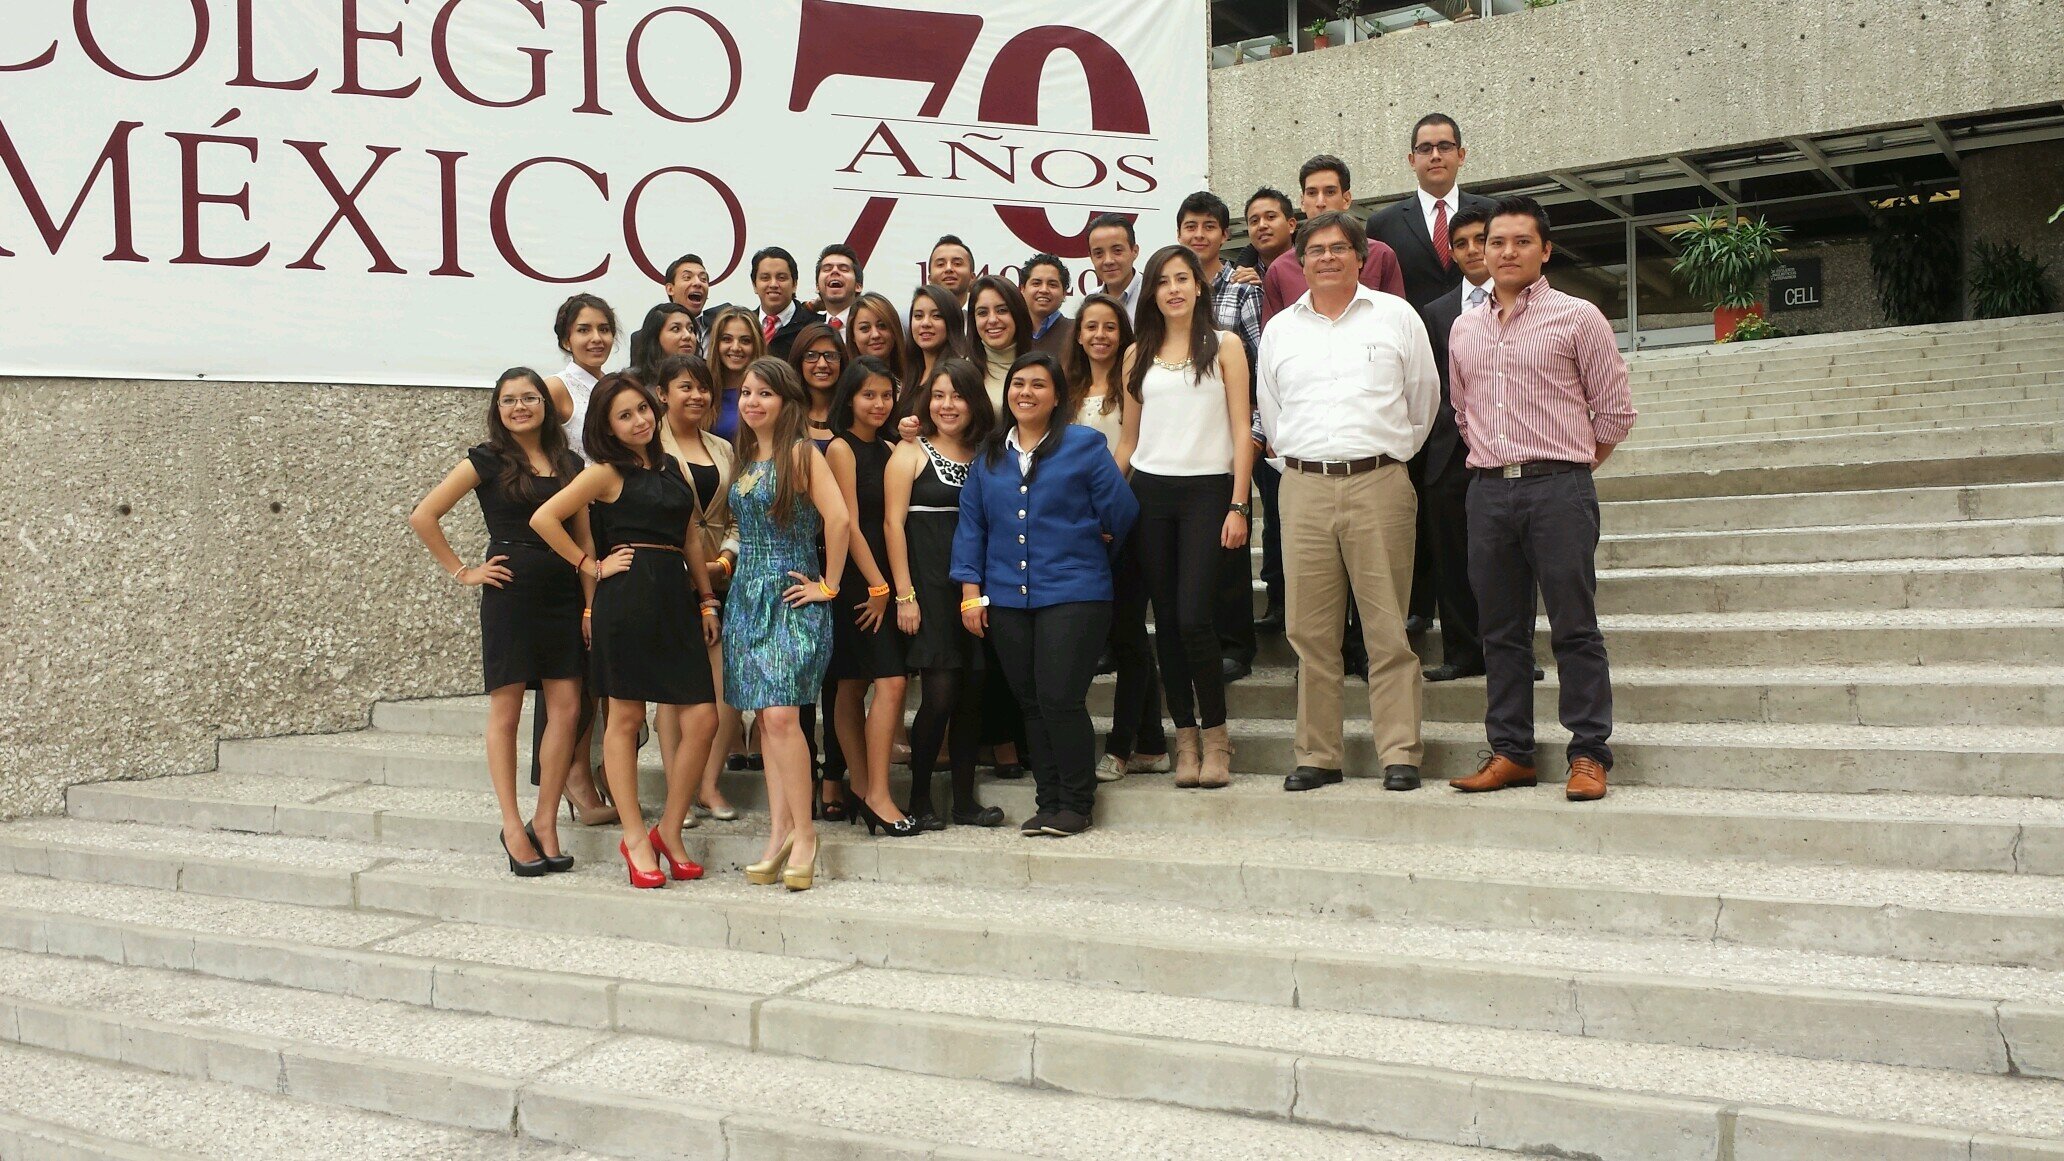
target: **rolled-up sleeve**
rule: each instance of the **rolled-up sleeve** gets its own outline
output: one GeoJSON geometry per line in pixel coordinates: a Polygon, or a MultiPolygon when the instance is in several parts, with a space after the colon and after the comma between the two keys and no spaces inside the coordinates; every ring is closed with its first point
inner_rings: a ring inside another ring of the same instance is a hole
{"type": "Polygon", "coordinates": [[[1584,396],[1592,415],[1592,426],[1597,444],[1614,445],[1624,442],[1634,425],[1637,413],[1632,401],[1626,362],[1619,350],[1609,322],[1595,309],[1585,313],[1575,333],[1574,354],[1584,396]]]}

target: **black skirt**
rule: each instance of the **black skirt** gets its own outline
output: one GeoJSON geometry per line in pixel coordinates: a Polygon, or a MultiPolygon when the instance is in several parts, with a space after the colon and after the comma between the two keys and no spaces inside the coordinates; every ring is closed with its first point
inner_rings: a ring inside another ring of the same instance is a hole
{"type": "Polygon", "coordinates": [[[715,703],[714,683],[702,634],[700,608],[682,556],[676,552],[638,548],[630,570],[603,579],[596,588],[592,616],[592,691],[595,696],[670,705],[689,705],[715,703]]]}
{"type": "Polygon", "coordinates": [[[833,628],[833,650],[826,680],[872,680],[905,676],[907,672],[905,657],[906,640],[897,627],[893,600],[889,603],[882,620],[873,633],[862,631],[856,620],[857,611],[866,600],[867,581],[857,569],[848,568],[837,595],[830,603],[833,628]]]}
{"type": "Polygon", "coordinates": [[[504,563],[513,576],[503,587],[480,586],[480,616],[484,686],[487,692],[508,685],[532,685],[545,680],[579,678],[584,664],[581,630],[582,593],[576,571],[554,552],[540,545],[498,541],[490,543],[486,557],[506,556],[504,563]]]}

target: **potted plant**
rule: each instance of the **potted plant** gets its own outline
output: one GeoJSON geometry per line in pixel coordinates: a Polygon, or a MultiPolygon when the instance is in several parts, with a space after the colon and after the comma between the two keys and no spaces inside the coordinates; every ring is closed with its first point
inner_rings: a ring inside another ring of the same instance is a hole
{"type": "Polygon", "coordinates": [[[1960,224],[1954,203],[1931,202],[1921,195],[1909,194],[1894,200],[1893,206],[1875,215],[1869,246],[1869,264],[1879,305],[1887,325],[1906,326],[1954,321],[1961,305],[1960,224]]]}
{"type": "Polygon", "coordinates": [[[1323,19],[1317,19],[1307,26],[1305,31],[1311,40],[1313,49],[1323,49],[1329,47],[1331,42],[1328,32],[1328,22],[1323,19]]]}
{"type": "Polygon", "coordinates": [[[1683,248],[1671,271],[1686,291],[1713,309],[1716,341],[1729,337],[1745,316],[1762,313],[1761,298],[1767,274],[1776,261],[1776,247],[1788,231],[1759,217],[1753,221],[1714,214],[1692,216],[1690,227],[1677,235],[1683,248]]]}
{"type": "Polygon", "coordinates": [[[1285,38],[1277,37],[1269,47],[1269,56],[1273,58],[1291,55],[1294,50],[1290,42],[1285,38]]]}
{"type": "Polygon", "coordinates": [[[1972,246],[1969,282],[1973,319],[2007,318],[2049,313],[2056,309],[2056,294],[2047,277],[2047,265],[2028,254],[2012,241],[1980,241],[1972,246]]]}

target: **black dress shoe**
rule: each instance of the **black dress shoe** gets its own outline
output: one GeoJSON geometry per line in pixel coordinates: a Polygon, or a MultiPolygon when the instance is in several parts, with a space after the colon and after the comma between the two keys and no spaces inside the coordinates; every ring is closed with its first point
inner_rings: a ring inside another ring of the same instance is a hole
{"type": "Polygon", "coordinates": [[[1532,671],[1533,680],[1537,682],[1545,680],[1545,674],[1542,668],[1535,666],[1532,671]]]}
{"type": "Polygon", "coordinates": [[[1432,618],[1416,615],[1410,615],[1405,618],[1404,626],[1409,635],[1428,632],[1434,625],[1432,618]]]}
{"type": "Polygon", "coordinates": [[[1342,771],[1338,769],[1323,769],[1307,766],[1299,766],[1285,779],[1284,789],[1291,792],[1311,790],[1326,785],[1340,783],[1343,779],[1342,771]]]}
{"type": "Polygon", "coordinates": [[[1115,672],[1116,664],[1115,658],[1107,647],[1099,656],[1095,666],[1095,675],[1107,675],[1115,672]]]}
{"type": "Polygon", "coordinates": [[[1055,837],[1068,837],[1082,833],[1091,828],[1091,821],[1088,817],[1076,811],[1063,809],[1047,817],[1042,826],[1042,833],[1055,837]]]}
{"type": "Polygon", "coordinates": [[[998,779],[1007,780],[1014,780],[1023,779],[1028,773],[1028,769],[1020,763],[999,763],[993,767],[993,776],[998,779]]]}
{"type": "Polygon", "coordinates": [[[1279,602],[1271,602],[1261,616],[1253,621],[1253,628],[1258,633],[1279,634],[1285,631],[1286,623],[1284,606],[1279,602]]]}
{"type": "Polygon", "coordinates": [[[1222,681],[1227,682],[1234,682],[1251,675],[1251,664],[1234,657],[1224,657],[1221,662],[1222,681]]]}
{"type": "Polygon", "coordinates": [[[989,804],[971,812],[963,812],[956,808],[951,814],[952,824],[957,825],[990,828],[1001,826],[1006,820],[1002,808],[989,804]]]}
{"type": "Polygon", "coordinates": [[[1044,837],[1046,833],[1044,828],[1052,816],[1045,812],[1037,812],[1022,823],[1020,829],[1022,835],[1026,837],[1044,837]]]}
{"type": "Polygon", "coordinates": [[[1421,779],[1419,768],[1407,765],[1396,764],[1385,767],[1384,787],[1385,791],[1410,791],[1420,789],[1421,779]]]}
{"type": "Polygon", "coordinates": [[[1447,663],[1423,669],[1424,679],[1429,682],[1444,682],[1463,678],[1484,676],[1485,670],[1481,667],[1464,667],[1447,663]]]}
{"type": "Polygon", "coordinates": [[[1368,677],[1368,660],[1366,654],[1358,650],[1343,655],[1343,676],[1353,676],[1366,681],[1368,677]]]}

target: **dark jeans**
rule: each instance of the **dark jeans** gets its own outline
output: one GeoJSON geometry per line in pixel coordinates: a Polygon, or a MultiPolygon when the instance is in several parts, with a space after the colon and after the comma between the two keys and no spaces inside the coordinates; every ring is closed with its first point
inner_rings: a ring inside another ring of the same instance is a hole
{"type": "Polygon", "coordinates": [[[1225,563],[1221,537],[1231,495],[1232,475],[1160,476],[1134,469],[1130,483],[1141,510],[1131,535],[1137,541],[1154,614],[1156,647],[1169,716],[1178,729],[1225,724],[1225,698],[1216,621],[1219,591],[1225,563]]]}
{"type": "Polygon", "coordinates": [[[1558,474],[1508,479],[1477,475],[1467,494],[1469,576],[1478,602],[1487,672],[1486,732],[1493,751],[1529,766],[1534,765],[1532,653],[1536,585],[1547,613],[1560,682],[1559,718],[1572,735],[1568,756],[1594,758],[1609,770],[1612,703],[1608,659],[1596,612],[1595,551],[1599,535],[1599,509],[1591,472],[1581,469],[1558,474]]]}
{"type": "Polygon", "coordinates": [[[1270,607],[1280,607],[1284,599],[1284,576],[1278,498],[1281,473],[1257,455],[1253,469],[1253,484],[1259,494],[1262,517],[1262,558],[1259,576],[1266,588],[1270,607]]]}
{"type": "Polygon", "coordinates": [[[1115,684],[1111,727],[1106,737],[1105,753],[1128,759],[1137,753],[1160,755],[1168,752],[1167,738],[1162,726],[1162,702],[1159,676],[1146,619],[1149,597],[1140,561],[1139,538],[1129,535],[1115,563],[1113,579],[1114,597],[1108,647],[1115,665],[1115,684]]]}
{"type": "Polygon", "coordinates": [[[1111,616],[1110,602],[1071,602],[1031,610],[993,607],[989,611],[989,634],[1010,687],[1020,705],[1030,745],[1030,764],[1034,772],[1037,810],[1043,814],[1070,809],[1088,817],[1092,811],[1096,784],[1094,775],[1096,740],[1086,701],[1098,654],[1107,635],[1111,616]]]}

